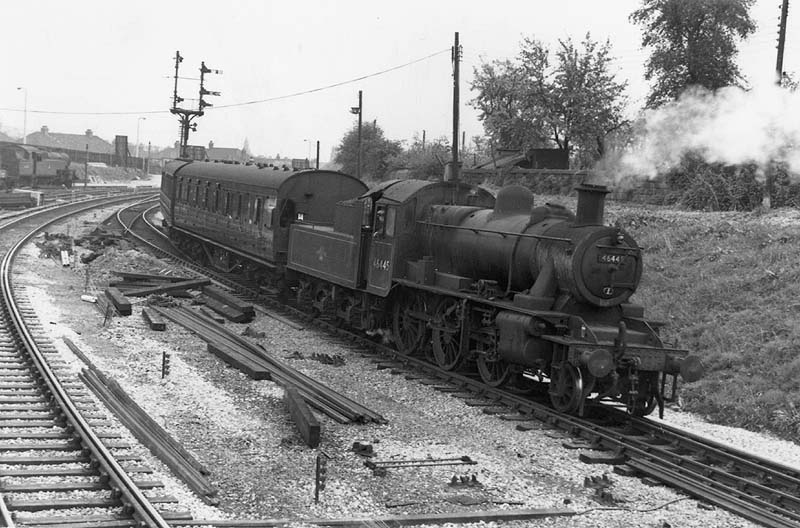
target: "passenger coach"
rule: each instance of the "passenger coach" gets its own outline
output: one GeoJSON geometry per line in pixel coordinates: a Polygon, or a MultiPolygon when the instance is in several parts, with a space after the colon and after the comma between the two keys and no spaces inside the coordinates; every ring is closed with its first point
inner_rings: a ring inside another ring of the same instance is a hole
{"type": "Polygon", "coordinates": [[[274,170],[270,167],[212,162],[174,161],[168,163],[162,175],[161,207],[164,215],[164,224],[185,252],[208,261],[221,270],[229,271],[259,264],[271,269],[282,267],[286,263],[289,240],[289,227],[296,222],[332,227],[336,203],[361,194],[367,189],[364,183],[353,177],[336,171],[310,170],[294,172],[274,170]]]}

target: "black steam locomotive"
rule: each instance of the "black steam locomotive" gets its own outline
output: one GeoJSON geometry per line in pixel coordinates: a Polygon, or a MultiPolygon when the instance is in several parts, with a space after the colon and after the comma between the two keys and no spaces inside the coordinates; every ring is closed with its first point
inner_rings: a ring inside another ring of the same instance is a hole
{"type": "Polygon", "coordinates": [[[645,319],[643,307],[627,302],[638,286],[642,271],[641,249],[624,229],[603,226],[605,186],[579,185],[577,215],[552,203],[534,207],[531,191],[519,186],[503,188],[496,198],[484,189],[456,181],[393,180],[368,189],[361,181],[342,173],[329,171],[281,172],[255,166],[181,161],[168,164],[163,174],[161,201],[165,225],[186,250],[224,270],[243,269],[266,284],[287,292],[316,311],[363,330],[391,328],[393,340],[401,351],[423,355],[443,368],[453,370],[475,369],[488,385],[526,389],[536,381],[549,381],[548,390],[553,407],[565,412],[581,414],[588,399],[621,401],[633,415],[644,415],[662,407],[669,391],[674,398],[678,373],[688,382],[702,377],[700,361],[685,350],[666,346],[659,336],[657,325],[645,319]]]}
{"type": "Polygon", "coordinates": [[[35,188],[43,186],[71,187],[75,178],[75,170],[70,168],[70,158],[66,153],[50,152],[34,146],[4,142],[0,142],[0,168],[5,171],[4,182],[0,182],[0,186],[10,189],[20,187],[28,187],[35,188]]]}

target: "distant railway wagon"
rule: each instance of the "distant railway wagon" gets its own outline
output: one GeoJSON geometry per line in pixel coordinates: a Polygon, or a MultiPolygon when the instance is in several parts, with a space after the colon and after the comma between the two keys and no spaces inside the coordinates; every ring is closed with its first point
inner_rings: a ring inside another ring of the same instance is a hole
{"type": "Polygon", "coordinates": [[[62,186],[71,187],[75,177],[75,171],[70,168],[70,157],[64,153],[50,152],[34,146],[12,143],[0,142],[0,168],[4,170],[6,174],[4,180],[6,189],[19,187],[62,186]]]}

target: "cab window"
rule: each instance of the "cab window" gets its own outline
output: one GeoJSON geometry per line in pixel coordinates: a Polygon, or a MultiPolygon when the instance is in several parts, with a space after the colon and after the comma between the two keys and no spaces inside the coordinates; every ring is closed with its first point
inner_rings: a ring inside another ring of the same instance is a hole
{"type": "Polygon", "coordinates": [[[397,217],[397,211],[395,207],[391,207],[384,205],[380,205],[376,206],[373,236],[394,236],[395,228],[397,217]]]}
{"type": "Polygon", "coordinates": [[[394,236],[396,220],[396,215],[397,209],[394,207],[387,207],[386,214],[384,234],[389,237],[394,236]]]}

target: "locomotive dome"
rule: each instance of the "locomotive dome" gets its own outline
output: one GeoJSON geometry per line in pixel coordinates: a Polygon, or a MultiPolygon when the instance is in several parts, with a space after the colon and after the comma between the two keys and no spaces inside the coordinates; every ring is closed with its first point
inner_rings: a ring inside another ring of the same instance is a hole
{"type": "Polygon", "coordinates": [[[534,203],[534,193],[529,189],[520,185],[511,185],[503,188],[498,192],[494,209],[495,214],[500,215],[529,213],[533,207],[534,203]]]}

